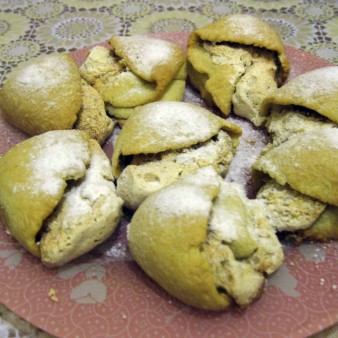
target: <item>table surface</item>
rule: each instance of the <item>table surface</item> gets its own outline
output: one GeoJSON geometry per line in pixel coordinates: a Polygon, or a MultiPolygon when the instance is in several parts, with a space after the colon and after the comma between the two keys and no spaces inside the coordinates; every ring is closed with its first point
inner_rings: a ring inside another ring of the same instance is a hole
{"type": "MultiPolygon", "coordinates": [[[[305,0],[241,0],[233,1],[177,0],[147,1],[75,0],[71,1],[63,0],[0,0],[0,85],[12,69],[22,62],[36,56],[56,52],[72,51],[98,42],[105,41],[113,35],[131,35],[167,32],[189,32],[206,25],[225,15],[237,13],[245,13],[255,15],[272,25],[280,34],[284,43],[311,53],[338,65],[338,1],[334,0],[323,1],[305,0]]],[[[50,337],[49,335],[31,326],[0,304],[0,337],[50,337]]],[[[315,337],[338,337],[337,326],[320,333],[315,337]]]]}

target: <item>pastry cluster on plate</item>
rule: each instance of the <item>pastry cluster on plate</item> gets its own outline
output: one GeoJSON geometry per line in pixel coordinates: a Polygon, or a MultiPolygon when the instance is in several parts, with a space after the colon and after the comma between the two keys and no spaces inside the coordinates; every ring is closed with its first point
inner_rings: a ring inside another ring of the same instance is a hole
{"type": "Polygon", "coordinates": [[[0,217],[5,227],[24,247],[49,267],[60,266],[87,252],[108,238],[118,226],[124,207],[133,211],[127,234],[130,252],[145,272],[171,294],[187,304],[204,309],[225,309],[231,304],[248,305],[262,293],[266,278],[280,267],[284,259],[282,246],[277,236],[279,232],[287,232],[298,241],[306,239],[323,240],[338,239],[338,67],[327,67],[304,74],[284,84],[290,69],[283,44],[278,34],[266,23],[252,16],[239,14],[227,16],[190,34],[187,45],[187,55],[173,43],[147,37],[112,37],[107,45],[99,45],[90,49],[83,64],[78,66],[69,54],[55,54],[34,59],[14,70],[0,91],[0,106],[4,118],[18,128],[32,136],[11,149],[0,158],[0,217]],[[249,200],[241,183],[225,181],[226,174],[240,142],[242,130],[237,124],[226,120],[231,112],[252,122],[254,128],[265,128],[271,139],[254,164],[251,174],[257,188],[256,198],[249,200]],[[184,101],[186,77],[215,112],[184,101]],[[117,122],[121,127],[110,161],[101,147],[112,132],[117,122]]]}

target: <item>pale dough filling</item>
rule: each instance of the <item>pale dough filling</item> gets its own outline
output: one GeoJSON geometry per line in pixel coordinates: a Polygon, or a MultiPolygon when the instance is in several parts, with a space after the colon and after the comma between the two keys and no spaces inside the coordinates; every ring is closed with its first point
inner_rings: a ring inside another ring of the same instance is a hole
{"type": "Polygon", "coordinates": [[[219,174],[225,174],[233,157],[233,145],[231,137],[225,131],[220,131],[216,137],[204,143],[177,151],[170,151],[158,154],[138,155],[134,156],[132,161],[122,172],[117,181],[117,193],[124,199],[127,206],[133,209],[137,207],[150,193],[159,189],[175,181],[180,177],[201,167],[212,165],[219,174]]]}
{"type": "Polygon", "coordinates": [[[220,65],[227,65],[232,70],[228,72],[228,80],[230,84],[234,86],[234,92],[232,96],[233,111],[237,115],[249,119],[253,124],[257,126],[261,125],[264,119],[258,115],[262,104],[265,97],[278,88],[275,79],[277,68],[273,53],[265,50],[249,46],[245,46],[221,44],[212,44],[204,41],[203,46],[211,55],[213,63],[220,65]]]}

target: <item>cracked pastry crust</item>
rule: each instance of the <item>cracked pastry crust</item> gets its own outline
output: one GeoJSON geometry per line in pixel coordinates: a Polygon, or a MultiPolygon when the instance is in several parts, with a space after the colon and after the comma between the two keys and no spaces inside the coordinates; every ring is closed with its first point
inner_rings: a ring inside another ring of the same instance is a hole
{"type": "Polygon", "coordinates": [[[291,105],[306,108],[315,112],[322,116],[326,117],[333,122],[338,123],[338,115],[337,111],[338,101],[338,66],[332,66],[330,67],[323,67],[303,74],[293,79],[279,88],[272,94],[266,97],[262,106],[260,114],[262,116],[269,116],[272,105],[281,106],[287,106],[291,105]]]}
{"type": "Polygon", "coordinates": [[[265,204],[268,216],[273,227],[279,231],[292,231],[291,237],[299,242],[305,239],[321,240],[338,239],[337,205],[338,201],[337,191],[338,185],[336,165],[338,144],[338,120],[336,111],[338,88],[338,67],[324,67],[298,76],[265,98],[260,114],[267,117],[266,127],[271,136],[271,143],[267,145],[254,165],[254,169],[265,173],[270,176],[273,180],[262,186],[256,197],[265,204]]]}
{"type": "Polygon", "coordinates": [[[167,41],[142,37],[120,37],[114,36],[109,41],[112,48],[111,50],[102,46],[97,46],[91,49],[84,63],[80,68],[81,76],[91,85],[97,89],[106,104],[108,112],[112,115],[120,119],[127,119],[134,112],[134,108],[150,102],[161,100],[182,100],[184,96],[186,72],[185,57],[183,52],[180,47],[167,41]]]}
{"type": "Polygon", "coordinates": [[[227,116],[233,107],[235,114],[246,118],[259,127],[264,121],[264,117],[260,115],[261,106],[264,98],[284,82],[289,73],[289,65],[281,38],[273,28],[259,19],[249,15],[238,14],[224,17],[216,22],[195,31],[189,37],[187,50],[188,66],[188,75],[193,85],[200,91],[203,98],[211,105],[215,105],[227,116]]]}
{"type": "Polygon", "coordinates": [[[145,105],[126,122],[117,140],[112,159],[113,172],[117,180],[117,193],[122,197],[129,208],[136,209],[141,202],[151,193],[173,182],[182,176],[201,167],[212,165],[219,174],[225,174],[235,151],[241,131],[239,127],[216,116],[205,109],[188,103],[178,102],[158,102],[145,105]]]}
{"type": "Polygon", "coordinates": [[[283,263],[283,253],[280,243],[266,220],[259,204],[247,199],[241,187],[237,184],[224,182],[211,167],[204,167],[149,196],[136,211],[128,228],[128,244],[134,258],[146,273],[171,294],[187,304],[200,308],[217,310],[226,308],[234,302],[244,307],[260,296],[264,287],[265,276],[272,273],[283,263]]]}
{"type": "Polygon", "coordinates": [[[90,250],[108,237],[114,230],[120,218],[123,201],[115,193],[115,189],[109,161],[96,141],[91,139],[84,131],[69,130],[67,131],[51,131],[31,138],[22,142],[7,152],[0,160],[0,217],[4,224],[12,235],[29,251],[34,255],[41,258],[42,262],[48,266],[59,266],[90,250]]]}
{"type": "Polygon", "coordinates": [[[289,137],[286,141],[275,147],[267,147],[254,164],[253,169],[267,174],[281,185],[288,185],[295,190],[325,203],[338,206],[338,168],[336,164],[338,160],[338,128],[321,127],[314,130],[296,134],[289,137]]]}
{"type": "Polygon", "coordinates": [[[35,135],[43,133],[50,130],[60,130],[72,128],[82,104],[81,78],[76,63],[70,55],[65,53],[56,53],[50,55],[31,59],[30,61],[22,64],[12,72],[0,91],[0,104],[1,110],[5,118],[13,125],[25,132],[31,135],[35,135]]]}
{"type": "Polygon", "coordinates": [[[82,89],[82,96],[83,100],[81,109],[78,115],[78,117],[74,126],[75,129],[82,130],[88,133],[91,138],[96,140],[101,145],[105,140],[112,132],[115,125],[115,121],[108,117],[106,113],[104,101],[103,101],[101,96],[96,89],[90,86],[86,81],[82,79],[81,81],[82,89]]]}

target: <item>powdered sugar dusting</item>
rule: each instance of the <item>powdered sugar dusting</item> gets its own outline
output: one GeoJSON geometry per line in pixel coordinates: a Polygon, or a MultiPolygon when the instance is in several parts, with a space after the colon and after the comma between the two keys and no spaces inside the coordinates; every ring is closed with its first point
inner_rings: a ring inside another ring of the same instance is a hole
{"type": "Polygon", "coordinates": [[[237,117],[230,117],[228,120],[239,125],[242,129],[242,135],[240,139],[240,143],[237,149],[226,176],[225,180],[229,182],[237,182],[244,185],[247,194],[250,198],[254,193],[251,178],[251,169],[253,164],[259,156],[263,147],[268,143],[268,136],[266,132],[263,128],[256,128],[252,126],[251,122],[237,117]]]}
{"type": "Polygon", "coordinates": [[[150,78],[154,67],[160,64],[165,64],[174,58],[175,49],[179,47],[174,45],[167,41],[156,39],[145,38],[135,37],[119,37],[119,43],[123,45],[124,52],[136,67],[141,70],[144,75],[148,78],[150,78]]]}
{"type": "Polygon", "coordinates": [[[181,178],[181,182],[183,182],[195,185],[202,187],[209,187],[213,186],[214,187],[218,187],[222,181],[220,176],[215,171],[212,166],[207,166],[199,169],[192,173],[185,176],[181,178]]]}
{"type": "Polygon", "coordinates": [[[86,165],[89,161],[90,155],[87,143],[77,138],[77,133],[73,131],[52,131],[38,136],[39,140],[33,150],[31,160],[29,166],[32,170],[32,176],[31,181],[32,185],[31,189],[51,195],[55,195],[59,193],[59,189],[64,185],[64,180],[71,179],[75,179],[81,177],[84,173],[86,169],[86,165]]]}
{"type": "Polygon", "coordinates": [[[22,70],[18,73],[17,82],[24,86],[29,86],[30,90],[39,89],[45,89],[49,87],[54,87],[60,83],[63,83],[65,80],[65,74],[69,73],[70,64],[67,62],[61,62],[62,60],[60,54],[56,54],[54,55],[50,55],[47,57],[38,58],[39,63],[30,64],[20,69],[22,70]]]}
{"type": "Polygon", "coordinates": [[[225,182],[223,182],[221,186],[221,190],[219,195],[214,204],[213,210],[209,224],[210,226],[210,230],[218,232],[225,241],[230,242],[238,238],[238,225],[243,223],[243,219],[242,208],[238,209],[232,208],[232,204],[221,202],[226,200],[231,201],[231,200],[235,201],[240,206],[240,199],[245,199],[246,197],[240,185],[235,183],[230,184],[225,182]]]}
{"type": "Polygon", "coordinates": [[[289,88],[293,88],[293,91],[297,92],[297,89],[305,95],[309,97],[314,96],[316,97],[321,95],[321,93],[327,94],[328,88],[337,88],[338,67],[334,66],[331,67],[327,67],[316,69],[306,73],[299,76],[295,82],[292,81],[285,85],[285,89],[291,87],[289,88]]]}
{"type": "MultiPolygon", "coordinates": [[[[111,201],[115,199],[115,186],[113,180],[109,161],[105,154],[101,150],[97,151],[93,151],[90,165],[86,171],[84,178],[79,181],[79,184],[74,185],[64,196],[63,204],[70,207],[63,208],[63,219],[66,221],[62,223],[64,228],[72,224],[69,219],[80,217],[93,212],[92,208],[95,202],[102,196],[109,196],[111,201]]],[[[118,204],[122,205],[122,199],[118,204]]],[[[110,203],[108,207],[112,207],[110,203]]],[[[102,204],[100,208],[103,208],[102,204]]]]}
{"type": "Polygon", "coordinates": [[[212,201],[207,194],[203,193],[200,187],[192,185],[187,185],[184,184],[180,185],[173,185],[169,187],[163,189],[156,194],[156,198],[152,206],[158,210],[162,216],[168,215],[171,217],[176,216],[178,217],[184,215],[208,215],[212,205],[212,201]]]}
{"type": "Polygon", "coordinates": [[[170,138],[172,144],[176,144],[185,143],[190,141],[194,142],[197,140],[204,140],[213,135],[213,129],[216,125],[214,116],[208,116],[212,114],[203,108],[195,106],[191,104],[182,102],[157,102],[148,104],[142,108],[142,124],[149,127],[143,132],[147,133],[150,131],[159,136],[153,141],[158,143],[158,138],[163,139],[170,138]]]}

